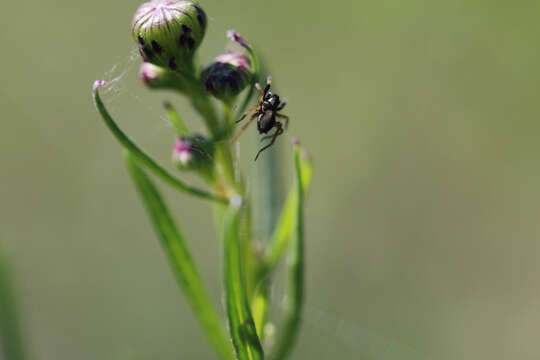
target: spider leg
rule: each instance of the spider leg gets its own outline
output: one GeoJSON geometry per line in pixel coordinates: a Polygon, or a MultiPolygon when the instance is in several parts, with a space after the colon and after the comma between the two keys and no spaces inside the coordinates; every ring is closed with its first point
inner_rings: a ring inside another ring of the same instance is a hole
{"type": "Polygon", "coordinates": [[[257,160],[262,151],[266,150],[268,148],[273,145],[277,137],[283,132],[282,129],[282,125],[280,122],[276,122],[275,127],[277,127],[278,128],[274,134],[270,143],[259,150],[255,158],[255,162],[257,160]]]}
{"type": "Polygon", "coordinates": [[[261,94],[261,96],[264,96],[264,91],[259,83],[255,83],[255,87],[261,94]]]}
{"type": "Polygon", "coordinates": [[[279,114],[276,114],[276,116],[285,120],[285,126],[284,124],[285,131],[288,127],[289,121],[289,116],[288,116],[281,114],[277,113],[279,114]]]}
{"type": "MultiPolygon", "coordinates": [[[[256,83],[255,86],[260,93],[257,103],[260,104],[263,100],[266,92],[263,90],[259,83],[256,83]]],[[[257,105],[257,106],[261,106],[259,105],[257,105]]]]}
{"type": "Polygon", "coordinates": [[[241,118],[236,121],[235,123],[237,123],[241,121],[248,115],[252,112],[256,110],[258,106],[254,106],[254,107],[250,109],[245,112],[244,113],[241,117],[241,118]]]}
{"type": "Polygon", "coordinates": [[[267,84],[264,90],[264,94],[266,94],[270,88],[272,80],[271,76],[268,76],[267,79],[267,84]]]}
{"type": "Polygon", "coordinates": [[[247,123],[243,125],[241,129],[239,131],[233,138],[230,142],[230,144],[234,143],[238,138],[247,128],[253,121],[253,120],[257,118],[258,114],[258,112],[256,112],[256,113],[252,115],[247,123]]]}
{"type": "Polygon", "coordinates": [[[276,111],[280,111],[287,105],[287,101],[285,100],[283,100],[276,110],[276,111]]]}
{"type": "MultiPolygon", "coordinates": [[[[261,138],[260,141],[263,142],[263,141],[271,138],[276,134],[270,134],[272,135],[268,135],[261,138]]],[[[280,134],[284,132],[283,128],[279,127],[280,128],[277,128],[276,132],[277,132],[281,133],[277,135],[282,135],[280,134]]]]}

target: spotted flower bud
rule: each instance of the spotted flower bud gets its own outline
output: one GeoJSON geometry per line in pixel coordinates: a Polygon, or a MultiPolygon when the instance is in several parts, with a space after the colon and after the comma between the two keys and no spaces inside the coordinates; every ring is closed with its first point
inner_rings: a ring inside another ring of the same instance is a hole
{"type": "Polygon", "coordinates": [[[173,70],[193,71],[193,55],[203,39],[207,25],[206,15],[200,6],[193,2],[185,0],[152,0],[141,5],[136,12],[132,24],[132,34],[139,47],[139,51],[144,61],[173,70]]]}
{"type": "Polygon", "coordinates": [[[185,90],[184,81],[181,76],[177,73],[171,71],[167,69],[147,62],[143,62],[140,69],[139,74],[139,80],[147,86],[152,89],[175,89],[181,91],[185,90]]]}
{"type": "Polygon", "coordinates": [[[203,173],[205,176],[211,173],[214,155],[214,147],[211,141],[200,135],[189,135],[180,137],[176,140],[173,151],[173,162],[177,165],[180,170],[195,170],[203,173]]]}
{"type": "Polygon", "coordinates": [[[217,98],[227,102],[233,99],[249,84],[251,76],[251,66],[250,61],[245,55],[238,53],[227,53],[217,57],[214,62],[203,71],[202,76],[206,90],[212,94],[217,98]]]}

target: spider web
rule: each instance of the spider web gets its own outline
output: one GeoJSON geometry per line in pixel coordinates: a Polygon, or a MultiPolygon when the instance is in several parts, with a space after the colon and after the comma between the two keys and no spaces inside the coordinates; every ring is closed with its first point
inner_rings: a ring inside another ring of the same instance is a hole
{"type": "Polygon", "coordinates": [[[164,99],[158,102],[155,95],[150,93],[138,80],[138,73],[141,63],[140,56],[136,47],[133,47],[127,55],[104,73],[103,78],[108,84],[100,90],[102,99],[115,119],[120,123],[124,123],[126,118],[130,119],[132,123],[146,123],[149,127],[142,137],[154,138],[166,129],[171,133],[174,133],[174,128],[167,119],[166,114],[161,105],[163,100],[174,98],[169,94],[162,92],[158,95],[164,99]],[[155,101],[148,101],[149,98],[155,101]]]}

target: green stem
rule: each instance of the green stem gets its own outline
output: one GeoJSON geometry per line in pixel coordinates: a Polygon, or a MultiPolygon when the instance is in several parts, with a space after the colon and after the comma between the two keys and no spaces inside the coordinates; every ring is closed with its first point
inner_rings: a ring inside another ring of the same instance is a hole
{"type": "Polygon", "coordinates": [[[145,153],[119,128],[106,109],[99,95],[98,88],[94,88],[93,95],[95,105],[108,128],[113,134],[123,147],[131,153],[143,164],[158,177],[175,188],[194,196],[222,203],[226,203],[229,201],[226,198],[212,194],[208,192],[186,184],[173,176],[162,167],[155,162],[152,158],[145,153]]]}
{"type": "Polygon", "coordinates": [[[231,346],[215,309],[206,292],[194,261],[191,256],[184,239],[175,223],[158,191],[145,173],[138,164],[136,158],[130,153],[126,151],[125,156],[126,164],[138,191],[142,198],[162,243],[177,281],[190,304],[209,341],[214,347],[221,359],[228,360],[234,360],[231,346]]]}
{"type": "Polygon", "coordinates": [[[211,134],[215,137],[219,135],[220,130],[218,116],[212,103],[209,95],[202,86],[202,82],[195,76],[191,73],[182,73],[183,77],[186,81],[189,90],[185,92],[188,96],[192,105],[201,116],[211,134]]]}
{"type": "Polygon", "coordinates": [[[216,169],[220,175],[220,176],[227,184],[230,189],[239,194],[241,190],[235,180],[234,165],[232,155],[230,150],[230,146],[227,139],[219,141],[215,144],[216,148],[216,169]]]}
{"type": "Polygon", "coordinates": [[[287,312],[283,328],[276,344],[275,351],[270,359],[275,360],[284,360],[289,356],[298,335],[298,331],[300,326],[302,310],[304,301],[304,244],[303,201],[304,197],[302,177],[302,159],[301,148],[297,145],[295,158],[296,178],[296,188],[297,196],[295,230],[295,242],[292,247],[291,256],[288,266],[289,270],[289,282],[287,300],[287,312]]]}
{"type": "MultiPolygon", "coordinates": [[[[224,176],[231,185],[235,192],[244,196],[246,204],[241,214],[240,231],[239,235],[246,276],[246,285],[248,296],[251,299],[255,291],[256,280],[255,276],[256,272],[257,261],[254,257],[254,252],[252,238],[252,208],[245,192],[245,183],[243,177],[235,172],[235,166],[232,154],[232,147],[227,141],[222,143],[220,162],[224,176]]],[[[234,122],[234,117],[235,113],[232,108],[231,104],[224,104],[224,127],[234,122]]],[[[225,137],[227,140],[232,133],[225,133],[225,137]]]]}
{"type": "Polygon", "coordinates": [[[231,188],[235,190],[238,194],[242,194],[243,186],[241,179],[238,182],[235,176],[234,162],[231,150],[231,146],[229,143],[230,133],[229,123],[232,121],[234,114],[230,105],[224,104],[224,115],[222,132],[217,140],[216,146],[217,150],[217,157],[219,169],[218,169],[223,177],[231,188]]]}
{"type": "Polygon", "coordinates": [[[227,119],[220,125],[218,120],[218,116],[211,100],[210,96],[202,87],[201,82],[192,76],[187,76],[191,90],[188,94],[193,106],[203,119],[212,136],[216,146],[216,159],[217,170],[221,173],[221,177],[225,179],[230,188],[235,188],[234,170],[232,158],[228,141],[227,124],[227,119]]]}
{"type": "Polygon", "coordinates": [[[224,279],[226,294],[226,304],[229,323],[229,327],[233,343],[238,360],[260,360],[264,359],[263,349],[259,339],[250,308],[246,287],[245,271],[240,242],[238,237],[239,227],[239,219],[241,211],[241,199],[238,197],[231,199],[231,203],[225,215],[223,230],[223,237],[225,264],[224,279]]]}
{"type": "Polygon", "coordinates": [[[197,90],[195,90],[191,93],[190,98],[191,102],[193,106],[201,115],[206,124],[207,127],[212,135],[214,136],[218,135],[219,131],[219,127],[218,118],[214,107],[208,95],[203,91],[197,87],[197,90]]]}

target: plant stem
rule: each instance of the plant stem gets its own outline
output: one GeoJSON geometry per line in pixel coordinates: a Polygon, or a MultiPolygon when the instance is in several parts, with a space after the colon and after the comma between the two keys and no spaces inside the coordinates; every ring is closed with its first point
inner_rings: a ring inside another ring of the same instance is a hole
{"type": "Polygon", "coordinates": [[[218,117],[209,95],[202,86],[202,84],[200,80],[192,74],[186,73],[182,73],[182,74],[188,85],[189,91],[186,92],[190,100],[192,105],[195,109],[202,117],[210,133],[215,137],[219,135],[220,129],[218,117]]]}
{"type": "Polygon", "coordinates": [[[231,133],[230,124],[233,118],[234,114],[230,105],[225,103],[223,106],[224,117],[219,136],[216,140],[217,158],[218,169],[221,175],[230,187],[234,189],[239,194],[243,195],[243,186],[242,182],[237,181],[234,166],[234,162],[231,150],[231,146],[229,142],[231,133]]]}
{"type": "Polygon", "coordinates": [[[190,97],[191,102],[193,106],[201,115],[204,120],[206,125],[210,132],[214,138],[219,132],[219,128],[218,117],[209,97],[203,90],[196,87],[190,97]]]}

